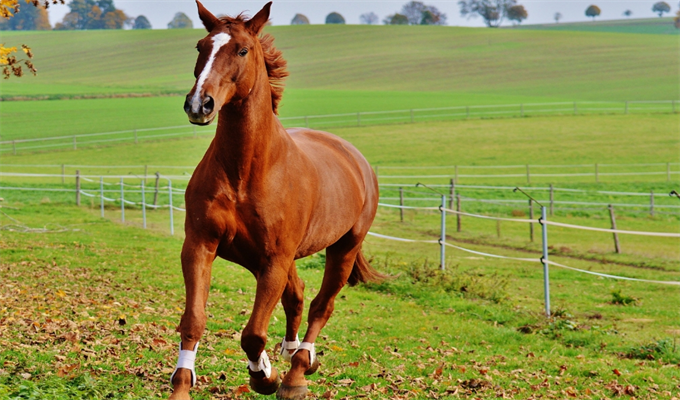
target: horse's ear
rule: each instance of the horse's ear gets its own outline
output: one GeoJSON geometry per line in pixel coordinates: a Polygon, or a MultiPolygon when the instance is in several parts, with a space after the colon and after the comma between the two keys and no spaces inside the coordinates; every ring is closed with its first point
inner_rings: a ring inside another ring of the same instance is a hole
{"type": "Polygon", "coordinates": [[[213,28],[219,24],[219,19],[216,17],[202,5],[200,1],[196,0],[199,16],[204,26],[208,32],[212,32],[213,28]]]}
{"type": "Polygon", "coordinates": [[[269,18],[271,5],[273,3],[270,1],[252,18],[246,22],[245,26],[253,35],[257,36],[261,31],[266,24],[269,18]]]}

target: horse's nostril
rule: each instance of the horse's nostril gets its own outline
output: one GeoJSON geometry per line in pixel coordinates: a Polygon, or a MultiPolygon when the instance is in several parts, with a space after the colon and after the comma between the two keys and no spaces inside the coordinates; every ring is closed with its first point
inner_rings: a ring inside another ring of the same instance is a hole
{"type": "Polygon", "coordinates": [[[189,113],[191,111],[191,107],[189,99],[189,97],[186,97],[185,100],[183,108],[184,108],[185,113],[189,113]]]}
{"type": "Polygon", "coordinates": [[[214,100],[211,96],[207,96],[204,100],[203,105],[203,110],[205,115],[211,114],[214,108],[214,100]]]}

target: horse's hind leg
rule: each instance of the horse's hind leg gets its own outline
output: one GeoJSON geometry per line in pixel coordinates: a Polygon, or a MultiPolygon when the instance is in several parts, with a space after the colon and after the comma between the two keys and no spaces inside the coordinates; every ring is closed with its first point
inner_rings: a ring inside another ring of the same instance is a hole
{"type": "Polygon", "coordinates": [[[358,254],[363,236],[358,237],[350,232],[326,250],[326,266],[322,284],[318,294],[311,303],[309,311],[307,332],[299,349],[293,357],[290,371],[286,374],[282,385],[277,394],[277,398],[284,399],[303,399],[307,392],[307,383],[303,375],[314,373],[318,365],[318,361],[312,354],[314,350],[310,349],[334,310],[334,299],[347,282],[358,254]]]}
{"type": "Polygon", "coordinates": [[[298,337],[298,331],[301,321],[302,314],[304,306],[304,282],[298,277],[296,268],[294,262],[290,268],[288,276],[288,281],[281,300],[286,316],[286,334],[282,343],[281,354],[284,359],[290,361],[293,353],[299,344],[298,337]]]}

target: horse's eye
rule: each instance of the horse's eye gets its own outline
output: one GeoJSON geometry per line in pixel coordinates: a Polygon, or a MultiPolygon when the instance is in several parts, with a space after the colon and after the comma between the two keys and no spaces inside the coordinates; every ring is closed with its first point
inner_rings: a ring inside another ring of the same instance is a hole
{"type": "Polygon", "coordinates": [[[248,49],[246,48],[244,48],[239,51],[238,55],[242,57],[246,56],[248,52],[248,49]]]}

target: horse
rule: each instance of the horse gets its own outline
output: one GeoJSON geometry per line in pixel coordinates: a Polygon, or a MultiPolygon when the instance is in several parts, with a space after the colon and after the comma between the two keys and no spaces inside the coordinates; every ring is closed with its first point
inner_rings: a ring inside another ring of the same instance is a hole
{"type": "Polygon", "coordinates": [[[196,82],[186,97],[184,109],[191,124],[208,125],[217,117],[216,134],[187,185],[185,197],[186,208],[185,235],[181,258],[186,297],[185,309],[177,329],[181,336],[178,361],[171,378],[173,389],[170,399],[185,399],[196,382],[195,362],[199,342],[206,325],[206,308],[213,262],[217,256],[245,267],[256,278],[256,293],[252,313],[241,335],[241,347],[247,355],[250,387],[259,394],[277,394],[278,399],[303,399],[308,391],[305,376],[314,373],[319,366],[314,343],[333,311],[335,297],[345,285],[382,280],[385,276],[373,269],[361,251],[362,243],[375,217],[379,196],[377,179],[369,163],[352,144],[329,133],[301,128],[285,129],[277,117],[277,107],[283,92],[283,81],[288,75],[282,53],[274,47],[272,37],[261,33],[269,18],[271,1],[250,19],[243,16],[217,18],[197,0],[198,13],[208,35],[197,43],[198,57],[194,71],[196,82]],[[297,334],[302,319],[304,282],[297,275],[295,260],[324,250],[326,254],[325,270],[320,290],[309,306],[307,329],[301,343],[297,334]],[[281,356],[292,364],[282,380],[265,351],[268,326],[273,310],[280,299],[286,315],[286,332],[281,344],[281,356]]]}

